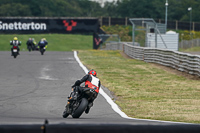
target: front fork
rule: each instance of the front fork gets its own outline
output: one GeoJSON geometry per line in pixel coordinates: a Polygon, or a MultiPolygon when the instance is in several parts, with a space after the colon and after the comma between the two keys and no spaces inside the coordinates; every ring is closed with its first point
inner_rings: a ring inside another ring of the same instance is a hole
{"type": "Polygon", "coordinates": [[[67,106],[66,104],[66,109],[67,113],[72,114],[73,112],[74,111],[75,111],[78,106],[79,106],[80,102],[78,99],[75,101],[68,101],[67,106]]]}
{"type": "Polygon", "coordinates": [[[72,112],[72,109],[70,107],[71,105],[70,104],[72,103],[68,102],[65,108],[65,111],[69,114],[73,113],[72,112]]]}

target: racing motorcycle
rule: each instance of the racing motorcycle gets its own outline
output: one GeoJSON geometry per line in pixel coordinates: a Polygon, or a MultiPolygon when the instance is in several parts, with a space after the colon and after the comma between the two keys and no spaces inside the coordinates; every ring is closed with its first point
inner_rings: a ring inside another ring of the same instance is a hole
{"type": "Polygon", "coordinates": [[[18,55],[19,55],[18,47],[17,46],[13,46],[12,53],[13,57],[16,58],[17,56],[18,55]]]}
{"type": "Polygon", "coordinates": [[[43,55],[46,49],[45,46],[40,46],[40,51],[41,55],[43,55]]]}
{"type": "Polygon", "coordinates": [[[29,52],[31,52],[32,48],[29,44],[28,47],[29,52]]]}
{"type": "MultiPolygon", "coordinates": [[[[67,105],[66,106],[65,111],[63,113],[63,118],[67,118],[70,114],[73,118],[79,118],[83,113],[86,109],[88,105],[90,100],[95,99],[97,96],[97,94],[94,89],[86,88],[87,89],[83,89],[83,91],[79,94],[78,95],[77,99],[72,101],[69,101],[67,105]]],[[[72,93],[70,96],[71,98],[72,93]]]]}

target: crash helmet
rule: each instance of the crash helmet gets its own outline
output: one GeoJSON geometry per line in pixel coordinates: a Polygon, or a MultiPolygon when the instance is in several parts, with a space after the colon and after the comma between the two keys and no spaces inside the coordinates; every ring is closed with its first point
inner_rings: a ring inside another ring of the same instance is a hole
{"type": "Polygon", "coordinates": [[[96,71],[92,69],[93,70],[91,70],[87,73],[94,76],[98,76],[97,75],[96,71]]]}
{"type": "Polygon", "coordinates": [[[18,40],[18,38],[16,37],[14,37],[14,40],[18,40]]]}

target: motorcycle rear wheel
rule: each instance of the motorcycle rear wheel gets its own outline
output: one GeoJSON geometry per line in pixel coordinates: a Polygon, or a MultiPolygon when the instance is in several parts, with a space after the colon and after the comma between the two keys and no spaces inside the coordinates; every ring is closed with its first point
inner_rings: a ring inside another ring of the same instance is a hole
{"type": "Polygon", "coordinates": [[[13,57],[16,58],[17,57],[17,53],[13,53],[13,57]]]}
{"type": "Polygon", "coordinates": [[[79,118],[85,110],[88,104],[88,100],[85,98],[83,98],[78,108],[76,109],[72,115],[73,118],[79,118]]]}

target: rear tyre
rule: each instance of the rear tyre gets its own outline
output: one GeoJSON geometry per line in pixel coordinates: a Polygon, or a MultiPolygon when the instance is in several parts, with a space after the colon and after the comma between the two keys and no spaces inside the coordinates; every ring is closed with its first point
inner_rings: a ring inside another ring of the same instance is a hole
{"type": "Polygon", "coordinates": [[[13,57],[16,58],[17,57],[17,53],[13,53],[13,57]]]}
{"type": "Polygon", "coordinates": [[[78,108],[76,109],[72,115],[73,118],[79,118],[85,110],[88,104],[88,100],[85,98],[83,98],[78,108]]]}

